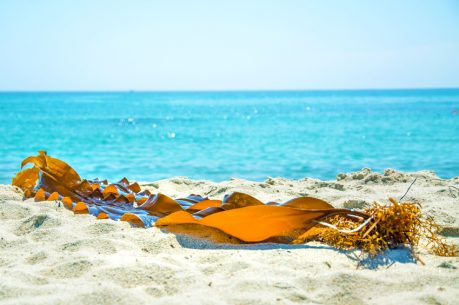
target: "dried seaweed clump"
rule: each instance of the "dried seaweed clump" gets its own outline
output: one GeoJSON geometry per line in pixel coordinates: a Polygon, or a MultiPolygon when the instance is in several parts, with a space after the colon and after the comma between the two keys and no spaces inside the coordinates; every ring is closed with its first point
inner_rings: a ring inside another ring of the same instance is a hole
{"type": "Polygon", "coordinates": [[[459,252],[458,248],[454,245],[448,244],[439,234],[441,227],[434,221],[432,217],[423,215],[419,206],[413,203],[399,203],[394,199],[390,197],[391,205],[383,205],[375,202],[371,207],[364,210],[366,214],[371,215],[371,220],[361,229],[354,232],[350,232],[356,225],[356,220],[352,218],[340,215],[333,216],[328,219],[331,226],[322,228],[314,235],[309,238],[324,242],[338,248],[345,249],[360,249],[374,256],[383,251],[403,246],[409,245],[414,256],[416,257],[415,250],[421,246],[425,248],[435,255],[444,256],[458,256],[459,252]]]}

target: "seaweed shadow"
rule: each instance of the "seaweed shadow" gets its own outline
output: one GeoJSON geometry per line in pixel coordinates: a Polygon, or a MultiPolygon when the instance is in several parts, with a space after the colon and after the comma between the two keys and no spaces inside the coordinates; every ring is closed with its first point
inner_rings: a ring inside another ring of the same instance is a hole
{"type": "Polygon", "coordinates": [[[356,256],[348,256],[352,259],[358,262],[358,267],[362,267],[367,269],[374,270],[383,267],[390,268],[394,263],[409,264],[416,264],[417,262],[415,258],[414,258],[410,249],[406,247],[398,247],[400,248],[390,249],[385,251],[379,254],[374,257],[367,255],[361,259],[356,256]]]}
{"type": "Polygon", "coordinates": [[[269,243],[233,243],[235,244],[227,243],[216,243],[204,238],[194,237],[189,235],[176,233],[175,235],[177,241],[182,247],[191,249],[204,250],[257,250],[294,249],[325,249],[329,250],[340,251],[330,246],[324,245],[293,244],[269,243]]]}
{"type": "Polygon", "coordinates": [[[362,267],[366,269],[375,270],[384,267],[388,268],[396,263],[407,264],[409,263],[416,264],[416,260],[412,255],[410,249],[404,247],[388,250],[374,257],[366,255],[359,257],[357,253],[362,254],[362,252],[357,250],[353,251],[349,250],[342,250],[323,244],[291,244],[269,243],[262,243],[252,244],[248,243],[244,244],[216,243],[206,239],[183,234],[175,234],[177,242],[183,247],[185,248],[201,250],[246,250],[251,251],[255,250],[260,251],[282,249],[288,250],[305,249],[319,249],[337,252],[347,256],[348,258],[357,263],[357,267],[362,267]]]}

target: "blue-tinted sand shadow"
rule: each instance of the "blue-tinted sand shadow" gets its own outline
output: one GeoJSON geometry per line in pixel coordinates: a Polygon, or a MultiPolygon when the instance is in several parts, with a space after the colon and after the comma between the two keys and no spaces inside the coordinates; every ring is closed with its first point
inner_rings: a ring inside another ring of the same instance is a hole
{"type": "Polygon", "coordinates": [[[285,250],[294,249],[317,249],[338,250],[334,248],[326,245],[290,244],[268,243],[246,244],[236,244],[214,243],[208,240],[201,238],[194,237],[181,234],[175,234],[177,240],[180,245],[185,248],[203,250],[264,250],[287,249],[285,250]]]}
{"type": "Polygon", "coordinates": [[[347,256],[350,259],[356,262],[358,267],[371,270],[378,269],[382,267],[387,267],[387,268],[396,263],[407,264],[409,263],[416,264],[416,260],[412,255],[410,249],[404,247],[388,250],[374,257],[366,255],[362,258],[357,255],[361,251],[353,251],[337,249],[331,246],[326,245],[297,244],[261,243],[257,244],[226,244],[214,243],[208,240],[181,234],[175,234],[177,240],[180,245],[185,248],[201,250],[246,250],[251,251],[256,250],[260,251],[281,249],[286,250],[309,249],[314,250],[327,250],[337,252],[347,256]]]}
{"type": "Polygon", "coordinates": [[[358,262],[358,266],[368,269],[377,269],[381,267],[389,268],[391,266],[396,263],[407,264],[417,264],[416,260],[413,256],[410,249],[406,247],[401,247],[399,248],[387,250],[380,254],[374,257],[367,256],[361,259],[356,256],[347,256],[357,262],[358,262]]]}

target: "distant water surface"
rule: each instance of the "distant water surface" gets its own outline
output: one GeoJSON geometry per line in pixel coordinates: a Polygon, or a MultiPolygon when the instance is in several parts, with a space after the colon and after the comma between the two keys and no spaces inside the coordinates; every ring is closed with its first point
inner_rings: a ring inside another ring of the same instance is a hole
{"type": "Polygon", "coordinates": [[[136,92],[66,93],[0,93],[0,183],[10,183],[22,159],[41,149],[71,164],[83,177],[116,180],[125,176],[130,179],[149,181],[176,176],[186,176],[196,179],[224,180],[234,177],[263,181],[267,176],[295,178],[312,177],[333,180],[338,173],[353,171],[366,167],[379,171],[389,168],[410,171],[429,169],[446,178],[459,175],[459,89],[440,90],[326,91],[245,92],[175,92],[153,93],[136,92]]]}

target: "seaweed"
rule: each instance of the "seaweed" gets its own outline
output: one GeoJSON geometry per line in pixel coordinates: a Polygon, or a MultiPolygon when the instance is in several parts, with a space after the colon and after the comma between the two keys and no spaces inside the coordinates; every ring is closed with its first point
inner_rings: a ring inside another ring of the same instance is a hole
{"type": "Polygon", "coordinates": [[[370,207],[363,210],[363,212],[370,216],[366,224],[359,230],[352,230],[356,225],[356,220],[342,215],[337,215],[329,218],[327,223],[322,223],[323,227],[313,235],[305,236],[295,241],[295,243],[304,242],[308,240],[317,240],[341,249],[351,250],[360,249],[374,257],[385,250],[397,248],[401,246],[409,246],[414,257],[419,260],[416,254],[416,249],[421,246],[427,249],[433,254],[441,256],[458,256],[459,252],[457,246],[448,244],[445,239],[440,236],[441,227],[434,220],[431,216],[422,215],[419,205],[412,203],[399,203],[393,198],[389,198],[390,204],[384,205],[376,202],[370,207]]]}
{"type": "Polygon", "coordinates": [[[441,228],[432,218],[423,215],[419,206],[411,203],[399,203],[392,198],[390,206],[376,203],[371,207],[361,211],[357,210],[335,208],[321,199],[309,197],[296,198],[283,203],[271,202],[266,204],[247,194],[235,192],[226,196],[222,201],[196,195],[175,199],[160,193],[152,194],[147,190],[142,191],[137,182],[131,183],[125,178],[110,184],[105,180],[96,179],[92,180],[81,179],[77,172],[65,162],[47,155],[43,150],[36,156],[27,157],[21,164],[21,168],[30,163],[34,166],[21,171],[13,178],[12,183],[24,190],[25,199],[34,197],[35,201],[58,200],[63,206],[77,214],[90,214],[99,219],[109,219],[129,222],[133,226],[145,228],[155,226],[177,233],[189,234],[207,238],[217,242],[250,243],[268,242],[289,243],[303,243],[313,240],[323,242],[342,249],[359,249],[373,256],[383,251],[403,245],[409,245],[414,256],[417,246],[426,246],[433,254],[445,256],[458,256],[458,248],[448,244],[438,234],[441,228]]]}

